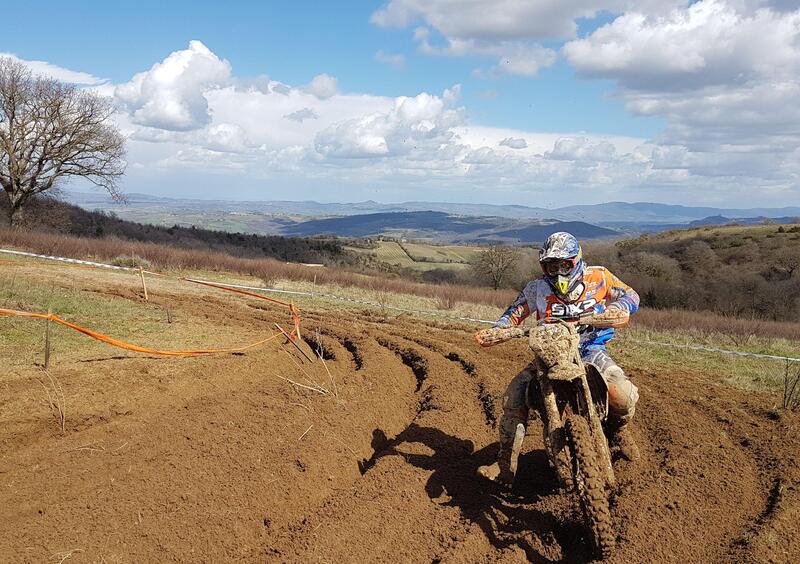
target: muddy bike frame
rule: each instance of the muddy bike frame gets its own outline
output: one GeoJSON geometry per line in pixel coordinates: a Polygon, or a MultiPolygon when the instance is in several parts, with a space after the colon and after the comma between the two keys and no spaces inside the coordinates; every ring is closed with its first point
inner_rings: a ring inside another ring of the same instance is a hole
{"type": "MultiPolygon", "coordinates": [[[[587,316],[569,321],[556,318],[541,319],[535,327],[525,328],[518,327],[491,330],[491,340],[480,344],[499,342],[527,336],[534,358],[531,367],[535,374],[528,384],[525,397],[528,407],[537,411],[542,418],[545,449],[549,463],[553,468],[562,487],[574,490],[578,497],[596,556],[602,558],[610,556],[616,542],[607,497],[616,484],[608,444],[603,426],[608,414],[608,388],[597,367],[582,361],[579,351],[580,335],[578,328],[582,326],[606,327],[617,326],[615,322],[587,316]]],[[[525,425],[519,423],[516,428],[510,463],[512,473],[516,476],[518,461],[526,431],[525,425]]]]}

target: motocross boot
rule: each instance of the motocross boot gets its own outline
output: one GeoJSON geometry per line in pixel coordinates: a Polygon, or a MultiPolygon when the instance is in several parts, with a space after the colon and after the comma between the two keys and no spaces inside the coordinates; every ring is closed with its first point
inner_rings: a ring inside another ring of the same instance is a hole
{"type": "Polygon", "coordinates": [[[514,478],[510,465],[510,453],[504,454],[502,451],[496,462],[489,465],[480,466],[477,471],[479,475],[492,481],[506,488],[510,488],[513,484],[514,478]]]}
{"type": "Polygon", "coordinates": [[[618,426],[613,427],[609,441],[612,450],[616,450],[620,457],[628,461],[636,461],[640,459],[640,452],[632,435],[629,424],[623,424],[618,426]]]}
{"type": "Polygon", "coordinates": [[[508,444],[506,433],[501,434],[502,439],[501,448],[499,453],[497,462],[493,464],[479,467],[478,473],[482,476],[510,489],[512,487],[517,469],[519,457],[525,434],[525,427],[522,423],[518,423],[515,430],[512,445],[508,444]]]}

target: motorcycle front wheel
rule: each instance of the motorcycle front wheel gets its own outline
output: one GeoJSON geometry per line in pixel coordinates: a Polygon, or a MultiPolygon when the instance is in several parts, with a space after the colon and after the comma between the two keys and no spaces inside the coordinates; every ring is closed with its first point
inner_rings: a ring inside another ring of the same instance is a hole
{"type": "Polygon", "coordinates": [[[565,429],[572,452],[572,477],[583,515],[585,524],[592,542],[595,557],[603,559],[610,556],[615,545],[615,537],[605,485],[605,477],[598,462],[589,425],[585,418],[572,414],[565,422],[565,429]]]}

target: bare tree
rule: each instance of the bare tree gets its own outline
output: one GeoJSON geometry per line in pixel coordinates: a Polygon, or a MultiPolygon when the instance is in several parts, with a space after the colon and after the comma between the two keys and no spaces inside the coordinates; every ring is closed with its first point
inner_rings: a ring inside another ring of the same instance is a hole
{"type": "Polygon", "coordinates": [[[481,277],[489,280],[495,290],[497,290],[508,276],[512,274],[519,260],[519,256],[517,252],[510,247],[501,245],[492,245],[480,251],[472,265],[476,273],[481,277]]]}
{"type": "Polygon", "coordinates": [[[780,250],[775,258],[775,264],[786,273],[788,278],[791,278],[793,274],[800,266],[800,248],[796,246],[786,247],[780,250]]]}
{"type": "Polygon", "coordinates": [[[62,183],[72,178],[81,177],[106,190],[116,199],[122,199],[115,181],[124,173],[124,138],[109,119],[113,111],[110,101],[93,92],[76,88],[53,79],[35,75],[22,63],[8,57],[0,57],[0,183],[8,198],[8,223],[13,226],[21,223],[24,205],[34,196],[47,192],[53,193],[62,183]]]}

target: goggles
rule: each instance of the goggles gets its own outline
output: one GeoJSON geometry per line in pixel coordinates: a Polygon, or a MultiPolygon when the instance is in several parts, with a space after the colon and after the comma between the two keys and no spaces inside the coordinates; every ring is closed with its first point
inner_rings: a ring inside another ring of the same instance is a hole
{"type": "Polygon", "coordinates": [[[545,274],[550,276],[561,275],[567,275],[574,269],[576,260],[572,259],[548,259],[540,263],[545,274]]]}

